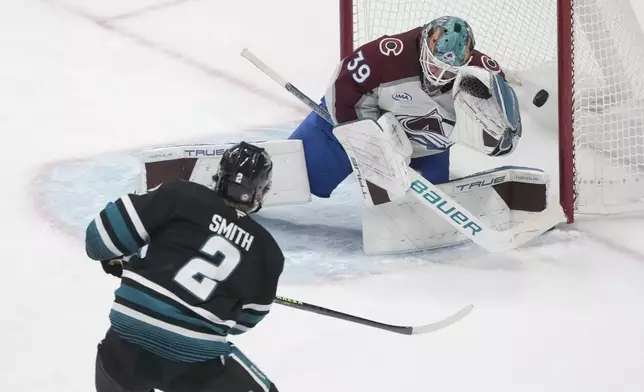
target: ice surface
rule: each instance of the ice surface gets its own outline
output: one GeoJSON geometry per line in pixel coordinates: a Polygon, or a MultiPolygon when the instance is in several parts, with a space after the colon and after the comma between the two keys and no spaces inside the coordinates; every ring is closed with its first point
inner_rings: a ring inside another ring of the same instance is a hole
{"type": "MultiPolygon", "coordinates": [[[[0,127],[3,136],[1,224],[3,267],[0,284],[3,311],[0,320],[0,391],[92,391],[95,347],[108,326],[107,316],[116,282],[85,257],[81,237],[85,224],[105,203],[137,185],[139,151],[148,147],[185,142],[283,137],[306,113],[299,103],[237,55],[246,46],[313,97],[321,95],[338,58],[337,3],[303,0],[226,2],[199,0],[173,1],[23,0],[0,2],[0,88],[0,127]]],[[[553,232],[519,250],[492,257],[473,245],[403,256],[367,257],[361,254],[355,185],[349,179],[332,199],[298,207],[266,209],[258,219],[272,229],[288,256],[280,294],[392,323],[423,323],[446,315],[471,302],[476,306],[471,316],[448,329],[424,336],[399,336],[278,306],[256,330],[233,340],[285,391],[418,391],[641,392],[644,388],[644,249],[642,217],[586,218],[553,232]]],[[[509,162],[545,168],[556,182],[556,139],[528,119],[520,150],[508,162],[474,158],[457,149],[453,155],[457,171],[470,172],[509,162]]],[[[634,4],[643,17],[644,5],[634,4]]]]}

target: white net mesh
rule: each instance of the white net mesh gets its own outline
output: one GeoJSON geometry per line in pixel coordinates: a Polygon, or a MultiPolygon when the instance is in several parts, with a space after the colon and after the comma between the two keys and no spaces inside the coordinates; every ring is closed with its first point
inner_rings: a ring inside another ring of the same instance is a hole
{"type": "MultiPolygon", "coordinates": [[[[573,15],[573,42],[574,76],[573,80],[575,166],[577,195],[576,210],[583,213],[610,213],[644,209],[644,35],[628,0],[571,0],[573,15]]],[[[353,0],[353,35],[355,47],[386,34],[395,34],[424,24],[438,16],[451,15],[462,17],[470,23],[474,31],[478,48],[498,60],[505,68],[519,73],[537,68],[550,67],[555,75],[557,56],[557,0],[481,0],[353,0]]],[[[551,91],[551,97],[556,97],[556,91],[551,91]]]]}

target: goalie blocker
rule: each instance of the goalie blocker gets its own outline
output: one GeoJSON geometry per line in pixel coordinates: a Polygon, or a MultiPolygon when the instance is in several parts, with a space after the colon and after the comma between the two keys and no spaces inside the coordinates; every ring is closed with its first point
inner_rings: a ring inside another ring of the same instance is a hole
{"type": "MultiPolygon", "coordinates": [[[[442,213],[454,221],[462,221],[462,225],[474,233],[479,229],[476,222],[466,218],[469,213],[494,229],[503,230],[523,222],[533,215],[545,209],[548,190],[548,177],[538,169],[509,166],[475,174],[436,186],[443,192],[453,198],[459,205],[441,204],[435,193],[426,192],[422,181],[411,182],[405,175],[408,168],[405,163],[409,152],[403,144],[407,139],[395,135],[385,136],[375,121],[369,120],[364,122],[377,126],[369,127],[362,124],[363,130],[372,129],[383,137],[383,152],[379,155],[374,151],[372,156],[388,157],[394,165],[373,166],[378,170],[363,170],[355,173],[361,183],[366,202],[362,212],[363,230],[363,246],[365,254],[385,254],[432,249],[466,242],[469,238],[447,223],[442,213]],[[423,194],[423,201],[435,204],[436,209],[427,209],[411,192],[423,194]],[[379,179],[378,172],[390,174],[389,178],[379,179]]],[[[163,182],[178,179],[188,180],[207,185],[212,185],[212,176],[216,171],[221,154],[229,145],[190,145],[155,149],[144,152],[142,156],[143,174],[140,184],[143,190],[152,188],[163,182]]],[[[311,199],[302,145],[300,140],[288,140],[254,143],[268,150],[274,162],[273,185],[263,207],[309,203],[311,199]]],[[[356,133],[350,138],[357,146],[367,135],[363,133],[356,133]]]]}

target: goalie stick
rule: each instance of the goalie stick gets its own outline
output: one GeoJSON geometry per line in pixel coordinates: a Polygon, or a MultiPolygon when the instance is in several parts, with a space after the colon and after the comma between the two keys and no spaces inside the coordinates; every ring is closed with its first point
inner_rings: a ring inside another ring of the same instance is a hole
{"type": "MultiPolygon", "coordinates": [[[[491,252],[503,252],[520,246],[557,225],[566,221],[566,217],[561,206],[557,204],[528,219],[515,227],[501,231],[491,228],[480,219],[468,211],[437,187],[414,170],[409,170],[411,185],[409,193],[423,205],[435,211],[437,215],[441,217],[461,233],[480,246],[491,252]]],[[[243,49],[241,55],[327,121],[332,125],[336,125],[330,114],[289,82],[282,77],[247,49],[243,49]]]]}
{"type": "Polygon", "coordinates": [[[468,305],[457,312],[445,318],[435,322],[427,324],[415,326],[405,326],[393,325],[380,322],[344,313],[301,301],[281,296],[277,296],[273,302],[290,307],[346,321],[405,335],[415,335],[428,333],[436,331],[452,325],[467,316],[473,310],[473,305],[468,305]]]}

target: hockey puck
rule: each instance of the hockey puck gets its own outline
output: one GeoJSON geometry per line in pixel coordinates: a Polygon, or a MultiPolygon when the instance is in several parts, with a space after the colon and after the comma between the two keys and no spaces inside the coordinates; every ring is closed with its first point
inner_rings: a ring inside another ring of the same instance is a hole
{"type": "Polygon", "coordinates": [[[543,89],[536,93],[536,94],[533,99],[533,104],[537,107],[541,107],[545,104],[549,97],[549,93],[545,90],[543,89]]]}

